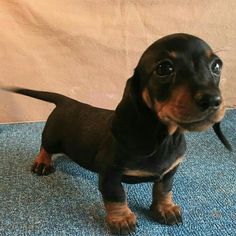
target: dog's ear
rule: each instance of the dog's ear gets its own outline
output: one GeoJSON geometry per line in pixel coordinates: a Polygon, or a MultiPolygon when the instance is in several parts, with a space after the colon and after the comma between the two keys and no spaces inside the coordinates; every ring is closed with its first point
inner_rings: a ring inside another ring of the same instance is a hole
{"type": "Polygon", "coordinates": [[[131,104],[135,106],[137,106],[137,101],[139,104],[141,97],[141,89],[140,80],[136,69],[135,68],[133,76],[127,80],[123,95],[122,99],[118,106],[118,108],[121,104],[124,105],[128,105],[130,106],[131,104]]]}
{"type": "Polygon", "coordinates": [[[127,81],[122,99],[116,108],[112,123],[112,127],[111,128],[113,135],[117,141],[121,144],[123,148],[139,155],[145,155],[149,153],[152,153],[155,148],[157,141],[157,133],[165,135],[164,125],[162,128],[162,124],[156,121],[156,117],[155,113],[150,110],[145,104],[142,99],[142,89],[140,85],[140,79],[135,72],[134,75],[127,81]]]}
{"type": "Polygon", "coordinates": [[[121,100],[117,107],[116,107],[114,116],[112,121],[111,130],[113,135],[118,142],[119,143],[123,146],[125,146],[125,150],[133,144],[129,143],[133,140],[134,132],[134,123],[136,119],[136,104],[135,106],[136,94],[135,90],[133,87],[133,77],[131,77],[131,78],[127,80],[123,95],[121,100]]]}
{"type": "Polygon", "coordinates": [[[122,99],[118,105],[115,111],[115,116],[121,117],[120,116],[124,117],[124,115],[130,116],[130,120],[131,118],[132,120],[138,111],[144,104],[142,100],[142,94],[141,96],[142,91],[139,77],[136,69],[135,68],[133,76],[127,80],[125,88],[123,94],[122,99]]]}
{"type": "Polygon", "coordinates": [[[121,101],[120,102],[116,108],[112,126],[112,128],[120,131],[135,120],[137,116],[137,103],[139,99],[139,93],[138,80],[139,79],[135,78],[135,72],[132,77],[127,80],[126,84],[121,101]]]}
{"type": "Polygon", "coordinates": [[[139,72],[137,68],[135,68],[133,76],[130,79],[130,90],[132,95],[134,99],[140,99],[142,91],[142,78],[140,76],[139,72]]]}
{"type": "Polygon", "coordinates": [[[224,135],[221,130],[220,123],[219,121],[217,124],[216,122],[213,126],[214,132],[215,132],[217,136],[226,148],[230,151],[232,151],[232,148],[230,144],[224,135]]]}
{"type": "Polygon", "coordinates": [[[136,112],[144,114],[152,113],[153,116],[153,111],[150,110],[150,106],[147,105],[145,100],[143,97],[143,93],[147,85],[144,81],[147,81],[147,79],[144,72],[143,74],[141,69],[137,67],[134,71],[134,73],[132,77],[127,81],[121,104],[126,103],[133,106],[136,110],[136,112]]]}

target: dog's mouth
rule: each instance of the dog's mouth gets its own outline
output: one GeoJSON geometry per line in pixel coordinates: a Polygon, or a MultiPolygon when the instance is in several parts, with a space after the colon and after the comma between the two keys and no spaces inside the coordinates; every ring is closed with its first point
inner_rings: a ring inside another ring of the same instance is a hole
{"type": "Polygon", "coordinates": [[[177,121],[174,119],[171,120],[173,121],[180,127],[186,130],[191,131],[199,131],[207,129],[207,128],[217,122],[215,122],[215,121],[209,118],[205,118],[195,121],[190,121],[186,122],[185,120],[185,122],[177,121]]]}
{"type": "Polygon", "coordinates": [[[213,125],[213,124],[218,122],[223,118],[225,110],[223,106],[220,109],[216,110],[210,110],[206,113],[202,114],[196,118],[187,118],[179,116],[176,116],[176,114],[170,114],[166,116],[166,120],[169,120],[173,125],[173,123],[177,125],[179,127],[185,130],[192,131],[203,131],[207,129],[213,125]]]}
{"type": "Polygon", "coordinates": [[[173,134],[178,128],[183,131],[204,131],[211,127],[215,123],[219,122],[223,119],[225,111],[225,106],[224,108],[223,102],[218,109],[209,108],[209,109],[202,112],[195,106],[191,105],[191,106],[176,105],[176,103],[172,104],[168,103],[159,105],[160,104],[156,103],[158,107],[157,111],[157,115],[162,122],[167,126],[169,134],[173,134]]]}

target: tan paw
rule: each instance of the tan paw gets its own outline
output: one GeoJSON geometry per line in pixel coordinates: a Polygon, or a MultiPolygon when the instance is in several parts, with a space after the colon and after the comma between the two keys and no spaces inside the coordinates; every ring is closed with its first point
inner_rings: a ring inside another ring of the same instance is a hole
{"type": "Polygon", "coordinates": [[[106,217],[106,221],[110,229],[113,234],[118,234],[125,235],[134,232],[136,227],[136,217],[134,213],[130,212],[129,214],[121,215],[122,216],[109,215],[106,217]]]}
{"type": "Polygon", "coordinates": [[[32,172],[36,174],[41,176],[45,175],[49,175],[50,173],[54,172],[55,169],[54,168],[52,164],[44,163],[35,161],[32,166],[31,169],[32,172]]]}
{"type": "Polygon", "coordinates": [[[42,148],[41,149],[39,155],[38,155],[33,164],[31,170],[32,172],[37,174],[38,175],[47,175],[53,172],[54,170],[52,159],[51,160],[52,155],[48,153],[42,148]]]}
{"type": "Polygon", "coordinates": [[[136,225],[136,217],[134,213],[128,208],[127,203],[121,203],[112,202],[108,203],[105,203],[105,205],[107,213],[106,221],[110,229],[113,234],[125,235],[131,233],[135,231],[136,225]]]}
{"type": "Polygon", "coordinates": [[[159,223],[168,225],[181,224],[182,222],[181,210],[179,206],[174,204],[170,204],[166,205],[158,205],[154,207],[154,206],[151,207],[151,211],[153,216],[159,223]]]}

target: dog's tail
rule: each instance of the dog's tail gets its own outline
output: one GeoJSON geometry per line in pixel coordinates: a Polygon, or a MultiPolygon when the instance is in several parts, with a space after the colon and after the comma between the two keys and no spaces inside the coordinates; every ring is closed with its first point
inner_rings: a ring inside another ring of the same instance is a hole
{"type": "Polygon", "coordinates": [[[215,132],[217,136],[226,148],[230,151],[232,151],[232,148],[230,144],[222,132],[220,126],[220,121],[219,123],[215,123],[213,126],[214,132],[215,132]]]}
{"type": "Polygon", "coordinates": [[[44,91],[40,91],[28,89],[16,87],[2,87],[1,89],[5,91],[13,92],[19,94],[20,94],[38,99],[52,103],[53,103],[56,105],[62,104],[63,103],[68,100],[72,100],[71,99],[63,95],[56,93],[48,92],[44,91]]]}

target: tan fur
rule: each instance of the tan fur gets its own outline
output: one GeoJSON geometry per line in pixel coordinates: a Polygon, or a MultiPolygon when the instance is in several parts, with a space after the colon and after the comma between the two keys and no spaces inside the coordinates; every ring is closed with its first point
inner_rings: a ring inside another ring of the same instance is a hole
{"type": "MultiPolygon", "coordinates": [[[[147,106],[151,109],[153,109],[153,107],[148,90],[149,89],[145,88],[142,93],[142,96],[143,100],[147,106]]],[[[177,129],[179,127],[176,125],[177,124],[168,120],[165,120],[164,122],[167,126],[168,131],[169,135],[173,135],[177,129]]],[[[154,107],[155,111],[157,111],[158,107],[154,107]]]]}
{"type": "Polygon", "coordinates": [[[174,59],[178,58],[177,57],[177,53],[174,51],[170,52],[169,51],[169,56],[173,58],[174,59]]]}
{"type": "Polygon", "coordinates": [[[39,155],[37,157],[34,162],[36,164],[45,164],[47,166],[51,166],[52,164],[52,158],[51,160],[52,155],[47,153],[43,148],[40,151],[39,155]]]}
{"type": "Polygon", "coordinates": [[[153,199],[151,207],[151,210],[154,216],[159,217],[157,218],[161,217],[166,220],[167,217],[168,219],[168,216],[172,216],[174,215],[177,217],[181,215],[181,211],[180,207],[173,202],[172,192],[165,193],[164,194],[162,182],[158,183],[155,183],[153,189],[153,199]]]}
{"type": "Polygon", "coordinates": [[[213,54],[212,50],[207,50],[206,53],[207,57],[210,58],[211,58],[213,54]]]}
{"type": "Polygon", "coordinates": [[[168,131],[171,136],[179,127],[183,130],[196,131],[203,131],[209,128],[215,123],[220,121],[224,116],[225,111],[225,107],[223,101],[217,112],[211,115],[206,115],[200,112],[198,108],[192,98],[187,87],[182,86],[175,89],[172,93],[171,97],[168,101],[162,102],[156,100],[154,106],[158,116],[163,123],[167,125],[168,131]],[[206,116],[206,119],[201,120],[204,115],[206,116]],[[193,123],[193,125],[190,124],[193,123]],[[180,125],[183,124],[183,126],[180,125]]]}
{"type": "Polygon", "coordinates": [[[177,159],[176,160],[168,169],[164,171],[164,172],[161,176],[161,178],[165,176],[165,175],[171,171],[183,161],[184,157],[182,156],[177,159]]]}
{"type": "MultiPolygon", "coordinates": [[[[157,173],[151,172],[140,170],[127,170],[129,169],[125,170],[123,174],[128,176],[143,177],[151,177],[157,175],[157,173]]],[[[165,175],[172,170],[183,161],[184,157],[182,156],[180,157],[166,170],[161,174],[161,178],[165,175]]]]}
{"type": "Polygon", "coordinates": [[[146,177],[155,176],[156,174],[157,173],[147,172],[149,171],[135,170],[124,170],[126,171],[122,174],[129,176],[142,177],[146,177]]]}
{"type": "Polygon", "coordinates": [[[136,217],[134,213],[129,209],[127,203],[119,203],[109,202],[105,202],[105,206],[107,214],[106,219],[107,224],[112,228],[118,229],[123,228],[127,228],[131,229],[135,227],[136,223],[136,217]]]}
{"type": "Polygon", "coordinates": [[[147,88],[145,88],[142,93],[142,96],[143,100],[147,106],[151,109],[152,109],[152,104],[149,93],[147,88]]]}

